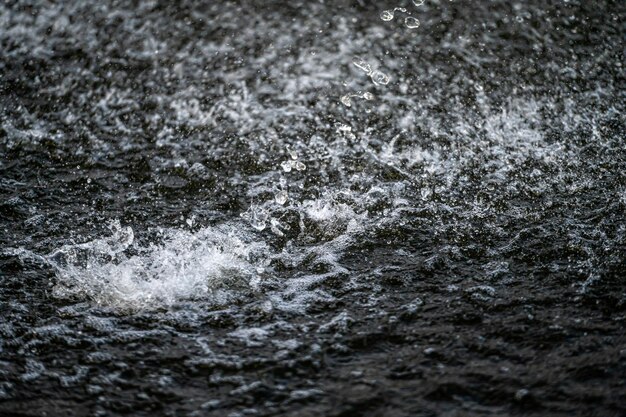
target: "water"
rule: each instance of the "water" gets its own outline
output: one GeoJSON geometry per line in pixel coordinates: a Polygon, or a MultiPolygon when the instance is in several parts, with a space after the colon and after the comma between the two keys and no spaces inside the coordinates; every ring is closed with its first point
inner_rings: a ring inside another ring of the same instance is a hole
{"type": "Polygon", "coordinates": [[[356,2],[296,2],[270,6],[256,2],[119,5],[108,2],[5,3],[0,10],[0,414],[155,415],[508,415],[623,414],[625,241],[626,164],[620,23],[625,16],[615,2],[465,2],[432,1],[379,5],[356,2]]]}

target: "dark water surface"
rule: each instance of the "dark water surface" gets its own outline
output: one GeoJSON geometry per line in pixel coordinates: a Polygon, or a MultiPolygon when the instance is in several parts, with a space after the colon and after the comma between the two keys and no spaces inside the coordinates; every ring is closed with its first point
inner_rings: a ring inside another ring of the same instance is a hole
{"type": "Polygon", "coordinates": [[[624,54],[626,7],[622,1],[447,1],[403,2],[329,1],[151,2],[21,1],[0,2],[0,416],[483,416],[487,415],[616,416],[626,415],[626,146],[624,54]],[[397,6],[392,20],[380,14],[397,6]]]}

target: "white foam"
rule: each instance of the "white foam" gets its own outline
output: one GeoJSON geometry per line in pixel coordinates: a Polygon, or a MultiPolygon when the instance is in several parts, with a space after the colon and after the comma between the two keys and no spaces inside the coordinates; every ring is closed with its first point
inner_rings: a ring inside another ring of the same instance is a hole
{"type": "Polygon", "coordinates": [[[73,246],[66,246],[56,251],[48,257],[56,271],[57,281],[53,294],[58,297],[86,297],[99,304],[127,308],[142,308],[170,306],[181,300],[200,299],[217,304],[229,303],[240,294],[254,291],[258,282],[253,264],[255,253],[263,251],[264,245],[253,242],[245,242],[233,229],[226,226],[218,228],[207,228],[194,233],[180,230],[166,231],[163,243],[136,248],[139,254],[129,255],[125,252],[132,244],[132,229],[122,228],[117,221],[113,226],[114,233],[111,237],[73,246]]]}

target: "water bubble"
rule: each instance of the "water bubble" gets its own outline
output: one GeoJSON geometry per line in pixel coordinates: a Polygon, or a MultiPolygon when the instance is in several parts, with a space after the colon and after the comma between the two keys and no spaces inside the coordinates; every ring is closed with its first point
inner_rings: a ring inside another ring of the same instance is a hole
{"type": "Polygon", "coordinates": [[[383,21],[391,21],[394,17],[394,13],[390,10],[386,10],[382,12],[380,16],[383,21]]]}
{"type": "Polygon", "coordinates": [[[417,28],[421,25],[420,24],[419,20],[413,17],[406,17],[405,20],[405,24],[408,28],[413,29],[417,28]]]}
{"type": "Polygon", "coordinates": [[[275,194],[275,200],[277,204],[283,205],[287,202],[288,198],[288,194],[287,191],[283,190],[282,190],[275,194]]]}
{"type": "Polygon", "coordinates": [[[361,57],[354,57],[352,61],[353,64],[358,68],[365,72],[369,75],[372,72],[371,65],[361,57]]]}
{"type": "Polygon", "coordinates": [[[420,6],[424,4],[425,0],[412,0],[412,1],[414,5],[419,7],[420,6]]]}
{"type": "Polygon", "coordinates": [[[347,107],[351,107],[352,104],[351,101],[350,95],[345,95],[340,98],[341,103],[345,105],[347,107]]]}
{"type": "Polygon", "coordinates": [[[390,82],[390,78],[387,75],[380,71],[376,70],[371,74],[371,78],[374,83],[378,85],[386,85],[390,82]]]}
{"type": "Polygon", "coordinates": [[[281,163],[281,165],[282,169],[286,172],[290,172],[292,169],[292,165],[291,161],[285,161],[281,163]]]}

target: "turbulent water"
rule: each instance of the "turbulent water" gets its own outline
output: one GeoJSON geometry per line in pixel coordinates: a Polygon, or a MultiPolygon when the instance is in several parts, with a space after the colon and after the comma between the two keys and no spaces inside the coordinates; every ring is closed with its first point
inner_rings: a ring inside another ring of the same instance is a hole
{"type": "Polygon", "coordinates": [[[621,1],[487,1],[407,0],[403,2],[327,1],[151,2],[10,0],[0,3],[0,415],[35,416],[169,415],[174,416],[345,416],[622,415],[626,413],[626,108],[624,50],[626,9],[621,1]]]}

